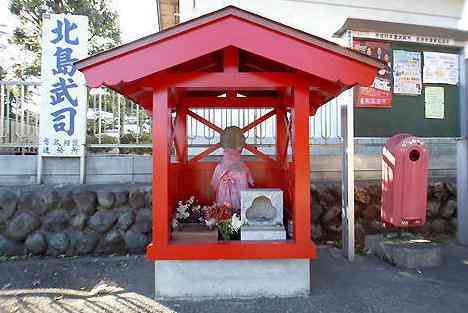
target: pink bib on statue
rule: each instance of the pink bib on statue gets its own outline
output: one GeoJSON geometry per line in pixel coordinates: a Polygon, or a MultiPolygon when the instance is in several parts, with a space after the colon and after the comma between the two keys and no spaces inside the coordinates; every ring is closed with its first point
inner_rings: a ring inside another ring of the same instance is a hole
{"type": "Polygon", "coordinates": [[[212,178],[212,185],[216,193],[216,201],[219,206],[227,203],[231,204],[234,212],[239,213],[240,211],[240,191],[248,189],[249,185],[253,185],[253,179],[248,168],[241,159],[240,151],[233,149],[225,149],[223,159],[221,163],[217,165],[212,178]]]}

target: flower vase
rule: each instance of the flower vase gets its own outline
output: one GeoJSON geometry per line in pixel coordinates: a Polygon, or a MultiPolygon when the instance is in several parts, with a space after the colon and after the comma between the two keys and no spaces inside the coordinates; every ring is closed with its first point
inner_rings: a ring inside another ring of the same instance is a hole
{"type": "Polygon", "coordinates": [[[218,241],[218,232],[217,228],[211,229],[207,226],[203,224],[197,223],[180,223],[178,228],[172,231],[172,240],[178,242],[182,241],[191,242],[203,242],[218,241]]]}

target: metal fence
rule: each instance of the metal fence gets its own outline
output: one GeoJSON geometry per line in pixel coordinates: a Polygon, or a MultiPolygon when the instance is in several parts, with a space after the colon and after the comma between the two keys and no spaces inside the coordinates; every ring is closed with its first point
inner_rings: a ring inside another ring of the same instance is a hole
{"type": "MultiPolygon", "coordinates": [[[[103,152],[125,147],[133,149],[140,148],[151,148],[151,118],[141,107],[128,99],[108,89],[107,88],[89,89],[88,96],[87,125],[87,147],[90,152],[103,152]]],[[[40,88],[40,82],[0,81],[0,143],[1,153],[10,148],[15,152],[34,152],[38,145],[40,88]]],[[[321,139],[339,138],[341,133],[338,100],[334,99],[319,109],[314,117],[310,117],[310,140],[321,139]]],[[[263,114],[267,113],[269,109],[260,108],[256,109],[214,109],[194,109],[193,111],[222,128],[232,125],[245,126],[263,114]]],[[[204,145],[212,143],[218,140],[217,134],[193,118],[188,118],[188,127],[189,145],[204,145]]],[[[275,116],[271,118],[248,132],[247,139],[248,143],[263,145],[272,143],[276,133],[275,116]]],[[[120,153],[127,151],[120,149],[120,153]]]]}

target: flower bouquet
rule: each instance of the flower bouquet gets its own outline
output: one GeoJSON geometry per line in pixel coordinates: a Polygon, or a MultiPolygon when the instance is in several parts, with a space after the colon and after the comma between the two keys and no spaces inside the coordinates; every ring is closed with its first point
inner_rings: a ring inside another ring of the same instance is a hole
{"type": "Polygon", "coordinates": [[[193,195],[187,200],[179,201],[172,220],[172,240],[179,241],[193,241],[197,242],[206,241],[214,241],[218,240],[218,231],[219,230],[207,227],[202,208],[193,195]]]}
{"type": "Polygon", "coordinates": [[[240,240],[240,228],[242,224],[240,219],[237,214],[233,214],[232,206],[228,203],[224,203],[223,205],[219,205],[215,203],[211,204],[213,205],[203,207],[202,210],[204,217],[205,221],[209,228],[217,227],[221,239],[226,240],[240,240]]]}

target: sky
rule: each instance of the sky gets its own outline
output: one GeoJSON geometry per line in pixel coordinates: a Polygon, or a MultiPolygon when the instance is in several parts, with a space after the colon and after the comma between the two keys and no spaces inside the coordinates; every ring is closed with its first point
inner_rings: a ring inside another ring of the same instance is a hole
{"type": "MultiPolygon", "coordinates": [[[[111,7],[118,12],[122,38],[122,43],[126,43],[158,31],[157,22],[156,0],[108,0],[111,7]]],[[[7,66],[17,61],[28,57],[23,52],[16,47],[12,46],[7,43],[7,39],[17,24],[17,20],[15,16],[11,15],[8,10],[8,6],[9,0],[0,0],[0,64],[7,66]]]]}

